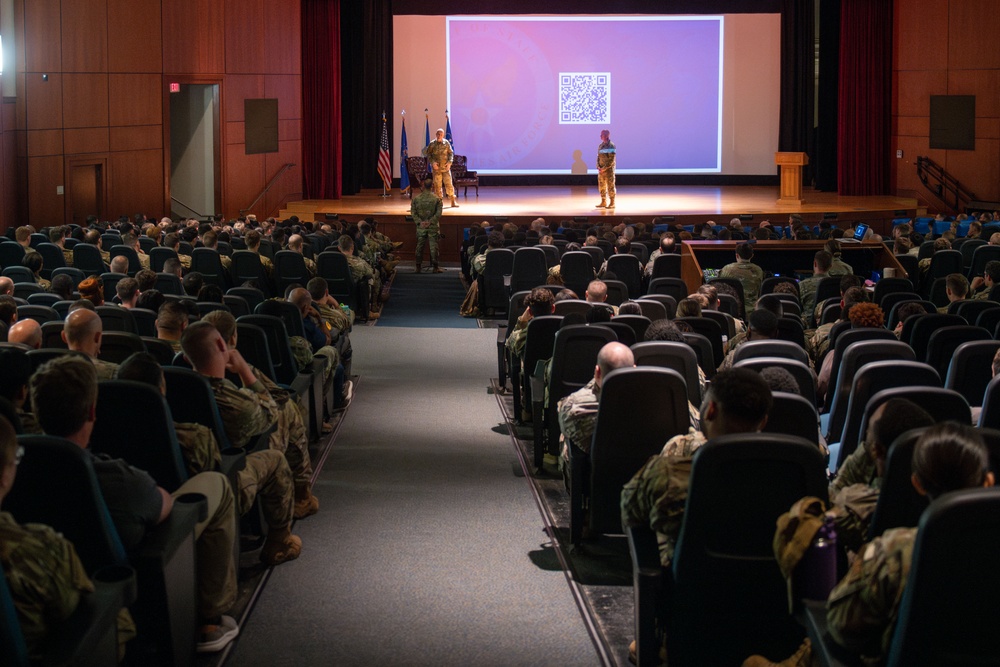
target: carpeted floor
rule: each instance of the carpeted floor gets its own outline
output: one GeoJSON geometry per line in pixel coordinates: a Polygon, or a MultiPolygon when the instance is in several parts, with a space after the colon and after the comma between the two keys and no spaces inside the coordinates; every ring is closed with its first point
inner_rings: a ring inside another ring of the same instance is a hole
{"type": "MultiPolygon", "coordinates": [[[[304,543],[301,559],[275,568],[228,663],[234,665],[592,665],[601,664],[547,536],[488,382],[495,371],[495,331],[379,326],[354,329],[354,371],[362,375],[354,401],[314,489],[322,503],[320,513],[295,525],[304,543]]],[[[409,276],[415,280],[459,280],[453,272],[432,276],[409,276]]],[[[405,300],[395,290],[385,318],[405,300]]]]}
{"type": "Polygon", "coordinates": [[[446,269],[444,273],[438,274],[426,273],[416,274],[412,267],[399,266],[391,290],[390,300],[383,309],[381,316],[377,321],[377,326],[427,328],[441,327],[470,329],[479,327],[476,318],[464,318],[459,315],[460,306],[465,297],[466,291],[461,282],[459,271],[455,269],[446,269]]]}

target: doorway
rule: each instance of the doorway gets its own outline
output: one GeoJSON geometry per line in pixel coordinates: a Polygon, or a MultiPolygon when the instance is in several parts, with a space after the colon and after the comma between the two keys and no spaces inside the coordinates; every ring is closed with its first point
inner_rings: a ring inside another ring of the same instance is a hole
{"type": "Polygon", "coordinates": [[[170,202],[172,215],[179,218],[195,217],[204,218],[218,213],[221,206],[219,84],[196,84],[180,83],[178,91],[169,93],[170,202]]]}

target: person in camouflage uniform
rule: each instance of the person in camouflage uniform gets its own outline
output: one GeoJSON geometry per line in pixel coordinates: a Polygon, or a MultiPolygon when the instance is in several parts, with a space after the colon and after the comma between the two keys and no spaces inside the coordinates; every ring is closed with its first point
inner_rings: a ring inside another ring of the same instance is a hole
{"type": "Polygon", "coordinates": [[[308,439],[301,413],[288,394],[258,370],[249,365],[235,348],[229,348],[219,331],[211,323],[202,321],[192,324],[185,331],[182,341],[183,350],[197,372],[207,377],[213,390],[226,433],[234,447],[244,448],[252,437],[277,425],[270,439],[270,447],[284,454],[293,475],[295,490],[294,518],[302,518],[318,512],[319,502],[311,492],[312,468],[308,450],[308,439]],[[224,377],[227,371],[237,373],[244,386],[240,388],[224,377]]]}
{"type": "Polygon", "coordinates": [[[616,192],[615,183],[616,151],[615,144],[610,141],[610,130],[602,130],[600,134],[601,142],[598,148],[596,165],[598,170],[598,183],[601,199],[596,208],[614,208],[616,192]]]}
{"type": "MultiPolygon", "coordinates": [[[[887,530],[882,536],[863,546],[844,577],[831,592],[827,604],[827,618],[830,634],[837,643],[870,659],[882,660],[887,653],[891,642],[899,606],[910,570],[917,528],[905,527],[887,530]]],[[[943,423],[928,428],[917,441],[913,455],[913,484],[917,491],[932,500],[947,492],[967,488],[994,486],[994,475],[989,470],[988,452],[981,438],[971,427],[950,423],[943,423]]]]}
{"type": "Polygon", "coordinates": [[[233,266],[231,257],[222,254],[218,252],[218,235],[215,231],[211,230],[205,232],[201,238],[202,247],[215,251],[219,256],[220,263],[225,274],[227,280],[231,282],[230,278],[233,274],[232,267],[233,266]]]}
{"type": "Polygon", "coordinates": [[[676,436],[667,442],[661,454],[652,457],[623,488],[621,499],[622,520],[625,526],[647,526],[656,531],[660,549],[661,562],[665,568],[670,565],[682,523],[694,451],[710,439],[727,434],[759,432],[765,425],[772,401],[770,389],[759,373],[741,368],[717,373],[705,394],[700,411],[701,432],[690,429],[687,434],[676,436]]]}
{"type": "Polygon", "coordinates": [[[62,334],[63,340],[71,351],[81,352],[89,357],[94,364],[99,380],[113,379],[118,365],[98,358],[103,331],[101,319],[96,312],[85,308],[79,308],[69,313],[65,321],[62,334]]]}
{"type": "Polygon", "coordinates": [[[440,198],[431,191],[430,180],[426,179],[420,192],[411,199],[411,214],[416,226],[416,238],[415,261],[416,271],[420,273],[422,266],[424,245],[429,241],[430,257],[433,273],[441,273],[438,262],[438,245],[439,223],[442,212],[442,203],[440,198]]]}
{"type": "Polygon", "coordinates": [[[803,322],[807,327],[812,326],[816,304],[816,297],[819,284],[822,279],[828,277],[834,256],[825,250],[821,250],[814,255],[813,274],[810,278],[800,281],[799,288],[803,322]]]}
{"type": "Polygon", "coordinates": [[[367,319],[377,319],[379,315],[377,304],[377,300],[381,290],[380,281],[369,264],[354,254],[355,246],[351,237],[345,234],[338,239],[338,246],[341,252],[346,258],[352,278],[356,284],[367,282],[370,286],[370,299],[369,310],[367,319]]]}
{"type": "Polygon", "coordinates": [[[298,234],[293,234],[288,240],[288,250],[295,252],[303,256],[303,261],[310,278],[316,277],[317,269],[315,261],[303,255],[303,245],[304,241],[302,236],[298,234]]]}
{"type": "Polygon", "coordinates": [[[854,271],[852,267],[842,260],[842,247],[840,242],[836,239],[829,239],[823,248],[832,255],[831,266],[828,271],[828,275],[833,276],[845,276],[854,275],[854,271]]]}
{"type": "Polygon", "coordinates": [[[189,317],[187,309],[180,300],[165,301],[158,309],[155,324],[157,331],[157,338],[170,344],[174,354],[181,352],[180,339],[189,322],[189,317]]]}
{"type": "Polygon", "coordinates": [[[344,311],[341,306],[329,293],[327,281],[321,277],[317,277],[310,280],[306,287],[310,294],[313,304],[321,320],[328,326],[332,336],[336,333],[334,347],[338,352],[347,376],[350,376],[351,361],[353,353],[349,335],[352,327],[353,319],[353,311],[344,311]]]}
{"type": "Polygon", "coordinates": [[[445,134],[444,130],[440,128],[436,130],[435,137],[423,150],[423,154],[427,159],[432,170],[433,180],[433,193],[439,200],[443,199],[442,194],[442,181],[444,186],[444,191],[449,199],[453,208],[458,207],[452,181],[451,169],[454,155],[450,142],[444,138],[445,134]]]}
{"type": "MultiPolygon", "coordinates": [[[[30,658],[34,660],[40,658],[40,649],[46,644],[52,626],[71,617],[82,598],[95,590],[72,544],[50,527],[39,524],[19,525],[9,513],[0,512],[0,559],[30,658]]],[[[0,505],[13,486],[20,452],[13,427],[7,420],[0,416],[0,505]]],[[[126,609],[118,617],[120,651],[123,651],[125,642],[135,636],[135,627],[126,609]]]]}
{"type": "Polygon", "coordinates": [[[179,233],[173,232],[164,236],[162,246],[174,250],[185,272],[190,270],[192,265],[192,259],[191,255],[179,253],[179,246],[181,239],[179,233]]]}
{"type": "Polygon", "coordinates": [[[57,225],[49,228],[49,236],[50,242],[58,246],[63,253],[65,265],[68,267],[73,267],[73,255],[72,250],[65,248],[66,226],[57,225]]]}
{"type": "Polygon", "coordinates": [[[728,264],[722,268],[719,277],[737,279],[743,286],[744,307],[747,317],[754,309],[764,277],[763,270],[757,265],[752,263],[753,254],[753,246],[748,243],[740,243],[736,249],[736,262],[728,264]]]}
{"type": "MultiPolygon", "coordinates": [[[[301,538],[290,533],[293,514],[294,485],[291,471],[284,456],[276,449],[247,453],[245,467],[237,472],[234,487],[237,512],[242,516],[252,509],[254,501],[259,497],[261,512],[268,527],[267,537],[259,559],[270,567],[297,558],[301,551],[301,538]]],[[[193,476],[201,472],[218,470],[222,461],[218,443],[211,429],[202,424],[174,422],[174,426],[189,475],[193,476]]],[[[165,394],[166,386],[162,369],[150,353],[134,353],[119,366],[118,379],[137,381],[152,385],[165,394]]]]}
{"type": "Polygon", "coordinates": [[[564,479],[569,480],[571,460],[569,448],[570,442],[587,454],[590,450],[600,399],[602,378],[615,369],[635,366],[635,361],[631,349],[621,343],[613,342],[603,346],[598,354],[593,378],[580,389],[562,398],[557,405],[557,414],[563,445],[560,449],[560,466],[563,471],[564,479]]]}
{"type": "Polygon", "coordinates": [[[248,250],[257,254],[269,280],[273,280],[274,274],[274,268],[272,260],[260,253],[261,238],[261,233],[256,230],[251,230],[245,235],[245,240],[248,250]]]}

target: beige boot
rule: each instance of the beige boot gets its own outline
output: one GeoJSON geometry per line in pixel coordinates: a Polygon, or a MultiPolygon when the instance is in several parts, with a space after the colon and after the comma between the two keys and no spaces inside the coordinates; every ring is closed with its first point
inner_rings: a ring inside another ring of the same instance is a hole
{"type": "Polygon", "coordinates": [[[609,201],[607,208],[615,208],[615,198],[612,196],[609,201]]]}
{"type": "Polygon", "coordinates": [[[269,566],[277,565],[295,559],[300,555],[302,542],[299,537],[291,534],[290,529],[286,528],[282,530],[273,530],[269,532],[259,557],[262,562],[269,566]]]}
{"type": "Polygon", "coordinates": [[[601,202],[594,207],[596,208],[604,208],[607,206],[605,198],[602,197],[601,202]]]}
{"type": "Polygon", "coordinates": [[[312,494],[311,489],[308,485],[303,484],[295,487],[295,501],[293,515],[295,519],[302,519],[318,512],[319,508],[319,500],[312,494]]]}
{"type": "Polygon", "coordinates": [[[810,667],[812,661],[811,644],[810,639],[806,638],[800,646],[796,653],[782,661],[775,663],[760,655],[755,655],[748,658],[744,661],[742,667],[810,667]]]}
{"type": "Polygon", "coordinates": [[[451,207],[454,208],[458,208],[459,206],[455,197],[453,196],[451,199],[451,207]]]}

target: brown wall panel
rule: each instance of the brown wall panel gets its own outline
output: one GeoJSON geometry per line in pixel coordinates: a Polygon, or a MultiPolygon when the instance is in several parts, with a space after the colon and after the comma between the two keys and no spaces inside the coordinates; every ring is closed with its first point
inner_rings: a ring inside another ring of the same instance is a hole
{"type": "Polygon", "coordinates": [[[265,50],[267,56],[263,71],[270,74],[301,74],[301,4],[299,0],[277,0],[272,2],[264,2],[264,21],[267,45],[281,45],[281,48],[269,49],[265,50]]]}
{"type": "Polygon", "coordinates": [[[108,75],[104,73],[64,73],[62,77],[63,81],[63,126],[68,128],[108,126],[109,121],[108,96],[108,75]]]}
{"type": "MultiPolygon", "coordinates": [[[[301,139],[302,120],[298,119],[291,119],[289,120],[279,120],[278,126],[279,128],[279,141],[295,141],[301,139]]],[[[279,104],[279,117],[280,115],[280,102],[279,104]]]]}
{"type": "Polygon", "coordinates": [[[945,165],[947,170],[965,186],[975,193],[979,199],[995,201],[1000,197],[1000,141],[993,139],[984,139],[977,137],[975,151],[962,151],[956,150],[948,151],[947,159],[945,165]]]}
{"type": "Polygon", "coordinates": [[[929,116],[929,95],[944,95],[948,93],[947,85],[948,75],[947,70],[941,69],[940,70],[899,72],[899,85],[897,114],[907,116],[929,116]]]}
{"type": "Polygon", "coordinates": [[[265,98],[277,98],[279,102],[278,116],[282,119],[294,119],[302,117],[301,108],[301,77],[292,75],[267,75],[265,79],[265,98]]]}
{"type": "Polygon", "coordinates": [[[266,54],[264,31],[263,0],[225,0],[225,35],[226,73],[259,73],[263,71],[266,54]]]}
{"type": "Polygon", "coordinates": [[[157,217],[163,215],[163,155],[161,149],[141,151],[118,152],[110,154],[109,215],[116,216],[122,214],[132,215],[141,212],[157,217]]]}
{"type": "Polygon", "coordinates": [[[62,33],[62,72],[107,72],[108,29],[107,0],[64,0],[62,4],[61,24],[63,28],[62,33]]]}
{"type": "Polygon", "coordinates": [[[0,229],[4,229],[18,222],[17,210],[19,199],[19,181],[16,136],[13,131],[8,131],[3,134],[2,142],[3,160],[2,165],[3,179],[0,194],[0,229]]]}
{"type": "MultiPolygon", "coordinates": [[[[953,69],[993,69],[1000,68],[1000,53],[992,44],[981,42],[978,37],[986,35],[994,35],[1000,32],[1000,16],[996,0],[961,0],[948,3],[949,11],[948,31],[949,55],[948,66],[953,69]]],[[[926,34],[931,36],[941,34],[940,29],[926,34]]]]}
{"type": "Polygon", "coordinates": [[[42,79],[42,74],[32,73],[26,75],[25,87],[22,93],[26,98],[26,129],[56,129],[63,127],[62,102],[62,75],[57,73],[49,73],[47,81],[42,79]]]}
{"type": "Polygon", "coordinates": [[[1000,117],[1000,70],[996,69],[991,70],[980,69],[976,70],[953,70],[949,71],[948,95],[976,95],[976,117],[1000,117]]]}
{"type": "Polygon", "coordinates": [[[54,129],[52,130],[35,130],[26,132],[27,144],[27,155],[31,157],[63,155],[63,130],[54,129]]]}
{"type": "Polygon", "coordinates": [[[64,151],[67,156],[77,154],[106,153],[109,149],[109,127],[95,127],[91,128],[69,129],[65,130],[64,151]]]}
{"type": "Polygon", "coordinates": [[[17,88],[18,94],[15,101],[16,125],[17,129],[24,129],[27,125],[26,100],[26,75],[22,72],[17,72],[17,88]]]}
{"type": "Polygon", "coordinates": [[[279,208],[289,200],[301,199],[302,195],[301,154],[301,141],[279,141],[279,152],[265,154],[265,184],[278,173],[287,162],[295,165],[285,172],[274,184],[265,196],[264,201],[265,208],[262,214],[267,214],[279,208]]]}
{"type": "Polygon", "coordinates": [[[157,74],[109,74],[110,125],[115,126],[148,125],[163,123],[162,98],[162,77],[157,74]]]}
{"type": "Polygon", "coordinates": [[[31,223],[37,227],[58,224],[62,224],[64,213],[64,196],[56,194],[57,187],[63,185],[63,156],[51,156],[49,157],[32,157],[27,159],[28,185],[28,210],[31,223]]]}
{"type": "Polygon", "coordinates": [[[897,117],[896,134],[902,136],[912,136],[929,137],[929,116],[921,117],[897,117]]]}
{"type": "Polygon", "coordinates": [[[265,184],[264,169],[265,163],[264,156],[260,154],[252,155],[245,155],[245,145],[241,144],[225,146],[225,156],[224,215],[231,217],[238,215],[239,209],[249,206],[262,190],[265,184]]]}
{"type": "MultiPolygon", "coordinates": [[[[165,73],[192,74],[223,73],[225,69],[225,36],[222,28],[225,24],[224,0],[170,0],[162,3],[162,21],[163,65],[165,73]]],[[[263,47],[259,44],[255,44],[258,49],[263,47]]]]}
{"type": "Polygon", "coordinates": [[[264,77],[260,75],[226,75],[224,83],[224,120],[229,122],[244,121],[244,100],[261,98],[265,97],[264,77]]]}
{"type": "Polygon", "coordinates": [[[162,148],[162,125],[149,125],[145,126],[119,127],[110,127],[110,151],[146,150],[162,148]]]}
{"type": "Polygon", "coordinates": [[[980,139],[995,139],[1000,138],[1000,118],[976,118],[976,135],[977,141],[980,139]]]}
{"type": "Polygon", "coordinates": [[[59,28],[61,24],[60,0],[25,0],[23,4],[25,57],[23,71],[28,72],[57,72],[61,70],[61,38],[59,28]]]}
{"type": "Polygon", "coordinates": [[[108,47],[108,67],[110,72],[141,72],[158,73],[162,71],[161,14],[161,0],[108,0],[108,34],[113,36],[108,47]]]}
{"type": "Polygon", "coordinates": [[[895,0],[894,46],[894,67],[899,70],[943,69],[946,65],[948,56],[948,45],[946,40],[941,38],[947,25],[948,19],[947,3],[940,0],[895,0]],[[939,38],[927,38],[933,35],[939,38]]]}
{"type": "Polygon", "coordinates": [[[226,125],[225,140],[227,144],[245,144],[245,124],[242,120],[238,122],[227,122],[226,125]]]}

